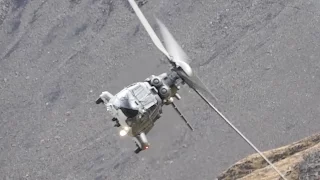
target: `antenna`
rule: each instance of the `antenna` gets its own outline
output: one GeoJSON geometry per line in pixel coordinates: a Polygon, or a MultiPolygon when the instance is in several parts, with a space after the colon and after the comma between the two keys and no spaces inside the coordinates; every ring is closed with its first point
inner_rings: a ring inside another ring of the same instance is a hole
{"type": "Polygon", "coordinates": [[[192,127],[181,112],[177,107],[175,104],[176,103],[171,102],[173,103],[171,103],[174,109],[184,121],[191,131],[195,131],[194,130],[192,127]]]}

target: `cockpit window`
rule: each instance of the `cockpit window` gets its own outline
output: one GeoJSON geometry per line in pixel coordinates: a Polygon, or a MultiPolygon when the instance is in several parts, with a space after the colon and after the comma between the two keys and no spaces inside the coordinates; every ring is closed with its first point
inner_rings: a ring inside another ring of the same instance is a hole
{"type": "Polygon", "coordinates": [[[126,117],[131,118],[132,118],[139,114],[138,110],[136,110],[120,107],[122,108],[120,108],[122,112],[123,112],[126,117]]]}

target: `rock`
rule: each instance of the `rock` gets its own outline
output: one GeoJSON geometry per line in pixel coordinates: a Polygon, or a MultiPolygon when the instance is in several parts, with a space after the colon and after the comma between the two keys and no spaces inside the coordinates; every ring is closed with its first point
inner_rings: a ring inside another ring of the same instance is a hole
{"type": "Polygon", "coordinates": [[[136,0],[137,5],[140,7],[140,8],[148,2],[147,0],[136,0]]]}
{"type": "Polygon", "coordinates": [[[185,144],[183,144],[182,147],[185,148],[188,146],[185,144]]]}
{"type": "Polygon", "coordinates": [[[68,110],[65,114],[66,116],[70,116],[71,112],[69,111],[68,110]]]}
{"type": "MultiPolygon", "coordinates": [[[[263,153],[279,170],[288,180],[294,180],[301,179],[320,180],[320,134],[316,134],[286,146],[264,152],[263,153]]],[[[258,153],[249,156],[239,161],[222,173],[217,179],[220,180],[231,180],[235,179],[246,180],[280,180],[281,178],[279,174],[271,167],[267,163],[258,153]]]]}

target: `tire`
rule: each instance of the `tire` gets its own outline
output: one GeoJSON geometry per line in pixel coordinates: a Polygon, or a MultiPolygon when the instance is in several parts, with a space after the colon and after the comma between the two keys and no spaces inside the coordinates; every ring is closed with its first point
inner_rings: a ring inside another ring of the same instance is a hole
{"type": "Polygon", "coordinates": [[[96,104],[100,104],[104,102],[101,98],[100,98],[96,100],[96,104]]]}

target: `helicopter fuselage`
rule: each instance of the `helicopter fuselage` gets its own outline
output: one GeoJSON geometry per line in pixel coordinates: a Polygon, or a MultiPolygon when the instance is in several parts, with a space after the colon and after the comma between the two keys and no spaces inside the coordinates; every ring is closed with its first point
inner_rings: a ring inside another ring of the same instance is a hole
{"type": "Polygon", "coordinates": [[[149,143],[146,136],[153,127],[155,122],[161,117],[163,105],[168,105],[173,101],[172,97],[177,95],[178,88],[181,82],[182,82],[174,71],[168,73],[164,73],[158,76],[152,75],[143,82],[136,82],[122,89],[121,91],[114,95],[107,91],[103,92],[102,93],[97,101],[97,105],[103,101],[110,115],[112,115],[113,119],[116,123],[115,127],[118,127],[120,136],[131,136],[136,143],[139,149],[143,150],[149,147],[149,143]]]}
{"type": "Polygon", "coordinates": [[[147,82],[138,82],[130,85],[126,87],[118,93],[114,95],[106,91],[101,94],[100,98],[103,99],[108,111],[112,116],[115,120],[118,125],[120,136],[131,136],[134,140],[140,149],[145,149],[149,147],[149,143],[145,135],[151,130],[154,125],[155,121],[161,117],[163,104],[161,99],[156,88],[152,86],[147,82]]]}

